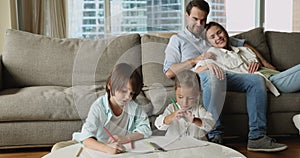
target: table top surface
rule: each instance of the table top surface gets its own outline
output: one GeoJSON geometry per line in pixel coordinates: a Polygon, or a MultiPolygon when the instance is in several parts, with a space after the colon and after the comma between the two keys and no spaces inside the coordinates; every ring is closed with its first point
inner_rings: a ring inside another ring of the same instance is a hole
{"type": "Polygon", "coordinates": [[[211,157],[234,158],[246,158],[241,153],[235,150],[225,146],[205,141],[198,141],[200,140],[195,141],[191,139],[183,139],[179,142],[174,144],[177,148],[173,146],[164,147],[168,152],[157,151],[152,149],[146,150],[140,148],[143,146],[141,142],[150,141],[154,142],[164,140],[162,139],[168,140],[163,136],[153,136],[149,138],[141,140],[135,144],[137,149],[132,150],[128,149],[128,146],[124,146],[129,150],[125,153],[119,154],[114,155],[108,154],[83,147],[80,143],[68,146],[64,148],[57,150],[46,155],[42,158],[55,158],[59,157],[78,158],[85,158],[108,157],[124,157],[128,158],[132,157],[136,158],[143,157],[151,158],[164,157],[195,157],[199,158],[203,157],[204,158],[211,157]],[[78,157],[78,153],[82,147],[82,149],[80,154],[78,157]],[[197,145],[191,145],[194,143],[197,145]],[[190,144],[188,146],[185,144],[190,144]]]}

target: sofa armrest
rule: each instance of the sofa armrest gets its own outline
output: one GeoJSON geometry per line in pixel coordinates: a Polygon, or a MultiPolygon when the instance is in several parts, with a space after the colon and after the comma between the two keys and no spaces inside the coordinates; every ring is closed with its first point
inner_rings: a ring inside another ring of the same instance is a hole
{"type": "Polygon", "coordinates": [[[2,90],[2,75],[3,77],[2,72],[2,54],[0,54],[0,90],[2,90]]]}

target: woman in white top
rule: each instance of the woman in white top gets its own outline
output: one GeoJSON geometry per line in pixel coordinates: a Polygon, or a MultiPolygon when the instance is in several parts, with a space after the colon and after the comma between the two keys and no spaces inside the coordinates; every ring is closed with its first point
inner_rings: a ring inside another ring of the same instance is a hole
{"type": "Polygon", "coordinates": [[[229,40],[229,36],[227,32],[222,25],[215,22],[211,22],[206,25],[206,37],[209,42],[212,46],[208,51],[216,54],[216,60],[208,59],[204,61],[199,62],[197,66],[203,66],[209,63],[213,63],[216,64],[226,71],[229,71],[237,73],[256,73],[265,77],[266,81],[266,84],[269,89],[275,96],[279,96],[279,92],[289,93],[296,92],[300,90],[300,64],[297,65],[285,71],[281,72],[263,67],[261,67],[257,58],[255,54],[251,49],[244,47],[235,47],[231,46],[229,40]]]}

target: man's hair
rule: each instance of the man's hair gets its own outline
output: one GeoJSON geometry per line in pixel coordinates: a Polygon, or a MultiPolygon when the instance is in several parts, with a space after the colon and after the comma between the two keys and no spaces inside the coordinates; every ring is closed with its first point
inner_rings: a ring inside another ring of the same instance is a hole
{"type": "Polygon", "coordinates": [[[191,9],[194,7],[200,8],[199,9],[206,12],[207,14],[208,15],[210,11],[210,8],[208,3],[204,0],[191,0],[186,7],[186,12],[189,16],[191,12],[191,9]]]}
{"type": "Polygon", "coordinates": [[[175,90],[176,92],[177,88],[186,87],[191,87],[195,90],[194,91],[199,93],[200,94],[201,94],[201,90],[200,79],[197,73],[194,72],[190,70],[184,70],[175,75],[175,90]]]}
{"type": "Polygon", "coordinates": [[[128,82],[130,83],[134,94],[132,98],[134,101],[139,94],[142,88],[142,78],[138,71],[135,69],[130,65],[126,63],[121,63],[116,65],[115,66],[107,80],[106,85],[106,91],[109,95],[110,97],[110,91],[113,96],[115,95],[115,91],[120,90],[122,90],[122,88],[126,87],[128,82]],[[108,89],[108,85],[110,85],[110,89],[108,89]]]}

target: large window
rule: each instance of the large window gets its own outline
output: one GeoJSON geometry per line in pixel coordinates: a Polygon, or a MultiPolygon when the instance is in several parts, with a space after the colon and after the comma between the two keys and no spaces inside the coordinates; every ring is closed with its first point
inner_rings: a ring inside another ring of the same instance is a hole
{"type": "Polygon", "coordinates": [[[265,0],[265,25],[264,25],[266,30],[278,31],[291,32],[300,32],[300,1],[298,0],[287,0],[283,1],[275,0],[265,0]]]}
{"type": "Polygon", "coordinates": [[[184,25],[184,7],[185,5],[183,0],[68,0],[68,37],[95,38],[100,38],[128,33],[137,33],[160,32],[176,32],[182,29],[184,25]]]}
{"type": "MultiPolygon", "coordinates": [[[[182,30],[185,25],[185,6],[189,0],[68,0],[68,37],[87,38],[101,38],[129,33],[172,32],[176,32],[182,30]]],[[[206,0],[210,5],[211,11],[209,15],[208,21],[216,21],[222,24],[227,29],[230,34],[234,34],[240,32],[249,30],[260,26],[264,26],[268,30],[293,31],[297,31],[296,28],[299,28],[300,23],[297,19],[297,14],[299,20],[299,8],[295,7],[296,0],[277,1],[269,0],[253,0],[249,1],[233,0],[206,0]]]]}

